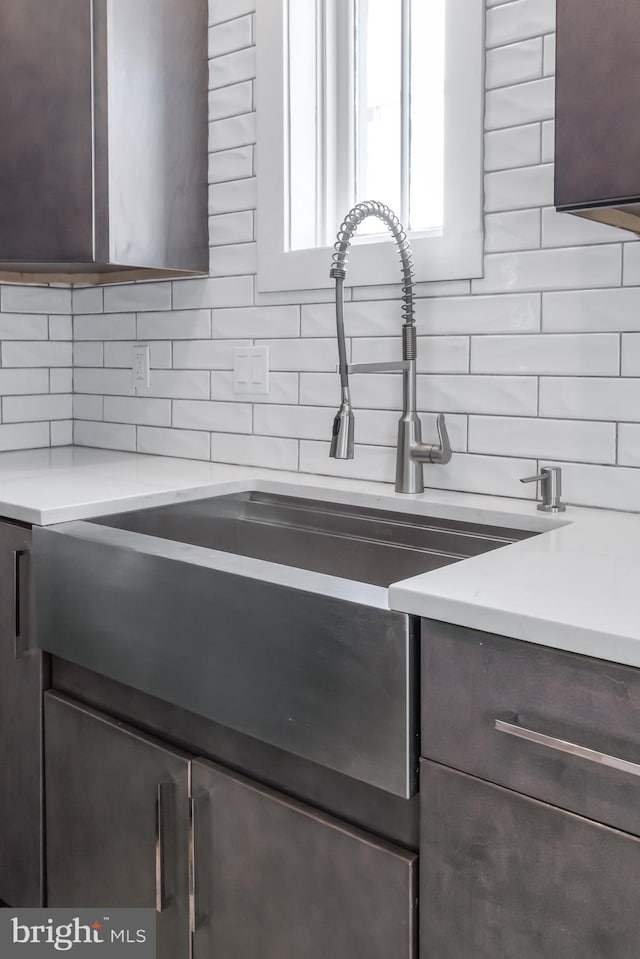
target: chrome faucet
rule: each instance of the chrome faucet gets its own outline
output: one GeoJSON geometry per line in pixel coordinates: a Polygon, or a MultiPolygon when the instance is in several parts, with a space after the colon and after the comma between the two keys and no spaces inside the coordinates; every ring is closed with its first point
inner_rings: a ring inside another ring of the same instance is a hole
{"type": "Polygon", "coordinates": [[[438,444],[424,444],[421,438],[421,423],[416,410],[417,381],[416,376],[417,344],[414,313],[413,262],[410,246],[405,232],[399,220],[389,207],[377,201],[365,201],[357,204],[349,211],[337,235],[330,274],[336,280],[336,315],[341,395],[341,404],[333,423],[330,457],[350,460],[354,455],[354,417],[350,396],[349,373],[403,372],[403,411],[399,422],[396,467],[396,491],[400,493],[422,493],[424,489],[422,465],[426,463],[439,464],[449,463],[452,455],[444,415],[440,413],[437,418],[438,444]],[[386,224],[394,238],[400,255],[402,275],[403,324],[402,329],[403,360],[399,361],[353,364],[347,362],[344,326],[344,304],[343,291],[350,243],[359,225],[369,216],[376,216],[386,224]]]}

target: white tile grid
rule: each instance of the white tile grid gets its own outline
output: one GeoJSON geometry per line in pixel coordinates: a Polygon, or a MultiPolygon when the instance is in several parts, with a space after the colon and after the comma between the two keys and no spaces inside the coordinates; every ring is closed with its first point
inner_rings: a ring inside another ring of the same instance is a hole
{"type": "MultiPolygon", "coordinates": [[[[427,439],[433,437],[435,412],[446,411],[455,454],[449,466],[424,469],[427,486],[513,496],[534,495],[517,480],[549,461],[565,466],[565,492],[568,502],[640,510],[640,246],[631,234],[553,211],[554,0],[487,0],[487,86],[485,123],[486,237],[485,276],[472,282],[418,284],[417,317],[420,351],[419,400],[427,439]]],[[[73,291],[75,322],[75,442],[99,446],[389,481],[393,479],[395,426],[400,399],[400,377],[364,374],[353,378],[357,447],[354,461],[339,462],[328,459],[328,437],[338,394],[335,375],[334,312],[331,293],[263,294],[256,291],[255,66],[253,0],[210,0],[210,278],[73,291]],[[233,346],[268,343],[272,367],[270,395],[236,397],[232,389],[233,346]],[[136,397],[125,359],[134,342],[151,343],[152,388],[136,397]]],[[[349,351],[357,362],[399,356],[398,287],[347,289],[346,324],[349,351]]],[[[22,340],[39,339],[37,319],[22,340]]]]}
{"type": "Polygon", "coordinates": [[[16,450],[65,445],[72,443],[72,312],[71,293],[68,288],[0,284],[0,451],[16,450]]]}

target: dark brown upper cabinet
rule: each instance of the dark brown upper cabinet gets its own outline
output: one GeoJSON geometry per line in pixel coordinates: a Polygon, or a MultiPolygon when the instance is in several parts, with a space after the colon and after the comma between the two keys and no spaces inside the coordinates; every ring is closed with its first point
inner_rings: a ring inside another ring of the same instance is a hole
{"type": "Polygon", "coordinates": [[[557,0],[556,109],[555,140],[555,205],[558,210],[571,212],[622,228],[640,232],[640,126],[636,121],[640,100],[640,3],[636,0],[557,0]]]}
{"type": "Polygon", "coordinates": [[[22,280],[49,279],[95,282],[208,272],[207,194],[207,1],[199,0],[2,0],[0,7],[0,121],[0,279],[22,280]]]}

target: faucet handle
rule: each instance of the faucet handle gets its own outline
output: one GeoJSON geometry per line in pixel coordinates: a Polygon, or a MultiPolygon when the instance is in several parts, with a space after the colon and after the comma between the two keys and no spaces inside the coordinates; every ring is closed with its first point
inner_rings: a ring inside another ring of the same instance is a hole
{"type": "Polygon", "coordinates": [[[439,441],[439,446],[433,446],[431,454],[431,462],[435,463],[444,464],[448,463],[452,457],[452,452],[444,414],[437,415],[436,425],[439,441]]]}
{"type": "Polygon", "coordinates": [[[534,482],[540,482],[541,486],[542,502],[538,504],[537,508],[541,511],[552,512],[561,512],[566,510],[566,506],[561,501],[562,484],[561,477],[562,471],[560,467],[542,467],[540,474],[529,477],[521,478],[520,482],[524,484],[534,482]]]}

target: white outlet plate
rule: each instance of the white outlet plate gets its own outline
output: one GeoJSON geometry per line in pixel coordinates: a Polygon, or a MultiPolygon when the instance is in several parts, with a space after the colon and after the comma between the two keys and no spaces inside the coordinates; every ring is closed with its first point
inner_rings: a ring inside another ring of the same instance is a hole
{"type": "Polygon", "coordinates": [[[132,359],[133,384],[137,393],[145,392],[150,389],[150,348],[148,344],[138,344],[133,346],[132,359]]]}
{"type": "Polygon", "coordinates": [[[242,394],[265,395],[269,393],[269,348],[265,346],[258,347],[234,347],[234,373],[233,386],[235,394],[242,394]]]}

